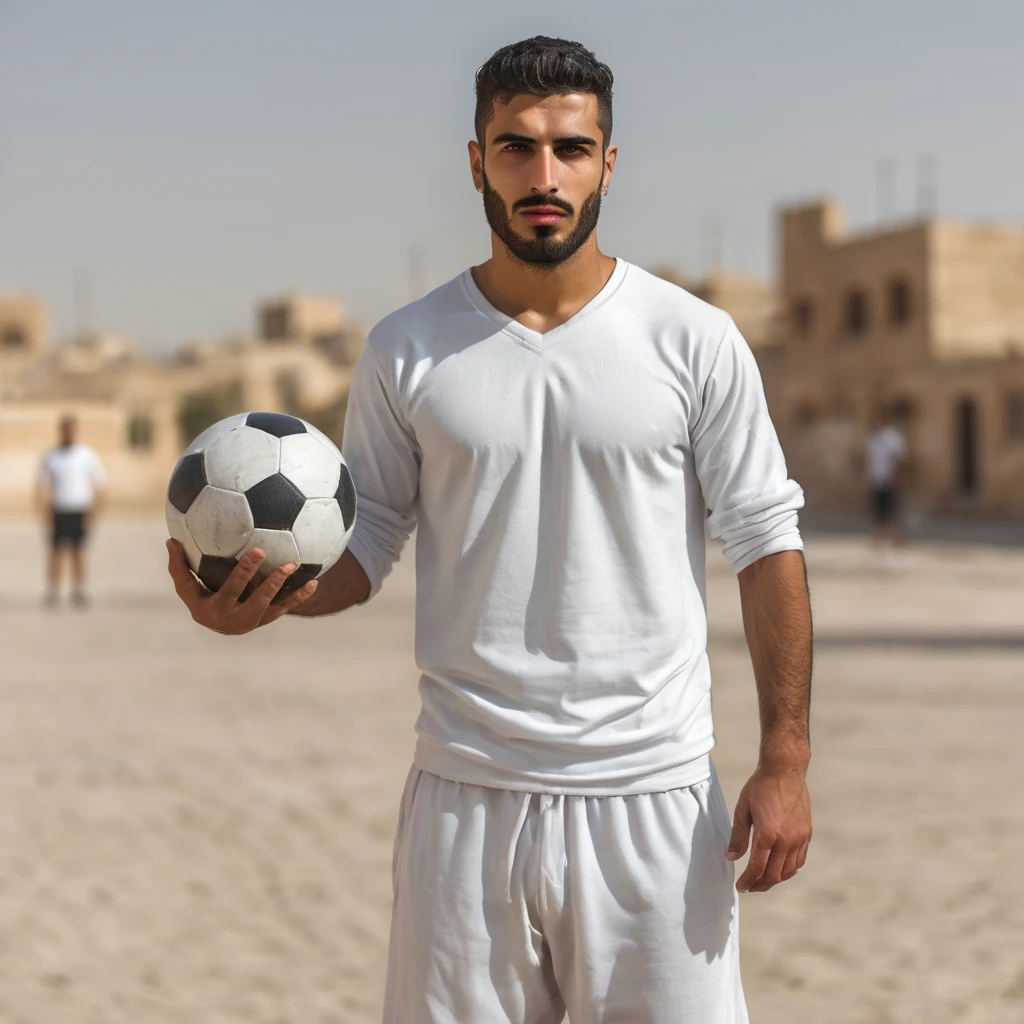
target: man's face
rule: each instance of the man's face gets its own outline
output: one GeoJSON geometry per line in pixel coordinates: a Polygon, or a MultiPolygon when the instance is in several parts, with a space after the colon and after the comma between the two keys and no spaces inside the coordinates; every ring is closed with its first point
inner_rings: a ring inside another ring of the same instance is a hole
{"type": "Polygon", "coordinates": [[[610,180],[616,157],[615,146],[602,153],[603,135],[597,125],[598,104],[595,94],[538,97],[520,93],[507,104],[495,103],[493,120],[487,125],[485,146],[470,142],[471,167],[477,189],[483,192],[485,212],[490,227],[515,258],[538,267],[554,267],[573,256],[593,233],[599,216],[602,192],[610,180]]]}
{"type": "Polygon", "coordinates": [[[62,445],[66,447],[74,444],[76,435],[76,422],[70,418],[64,418],[60,424],[60,440],[62,445]]]}

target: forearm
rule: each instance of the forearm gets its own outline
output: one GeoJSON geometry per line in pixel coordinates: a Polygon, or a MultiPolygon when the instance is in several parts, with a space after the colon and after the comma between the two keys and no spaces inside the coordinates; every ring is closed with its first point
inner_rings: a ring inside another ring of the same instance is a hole
{"type": "Polygon", "coordinates": [[[370,595],[370,582],[358,560],[346,550],[336,564],[318,579],[314,595],[288,614],[311,617],[334,614],[367,600],[370,595]]]}
{"type": "Polygon", "coordinates": [[[739,576],[744,628],[752,662],[757,690],[761,724],[760,760],[765,767],[805,770],[810,756],[809,723],[812,665],[812,620],[804,559],[801,552],[785,551],[764,557],[742,571],[739,576]]]}

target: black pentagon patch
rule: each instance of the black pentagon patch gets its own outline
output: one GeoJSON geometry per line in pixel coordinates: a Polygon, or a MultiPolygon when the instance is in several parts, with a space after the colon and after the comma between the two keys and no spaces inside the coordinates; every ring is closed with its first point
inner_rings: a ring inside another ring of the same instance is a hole
{"type": "MultiPolygon", "coordinates": [[[[202,583],[210,590],[216,592],[224,585],[228,577],[237,564],[237,559],[212,556],[203,554],[196,574],[202,583]]],[[[251,595],[259,581],[255,579],[247,584],[239,598],[239,603],[244,603],[251,595]]]]}
{"type": "Polygon", "coordinates": [[[356,513],[356,491],[347,466],[343,464],[341,468],[339,483],[335,497],[340,507],[346,531],[351,528],[356,513]]]}
{"type": "Polygon", "coordinates": [[[302,563],[285,581],[282,587],[282,592],[289,592],[298,589],[309,581],[316,578],[321,571],[323,565],[317,564],[312,564],[302,563]]]}
{"type": "Polygon", "coordinates": [[[211,556],[203,554],[196,573],[200,580],[209,590],[216,591],[223,585],[237,564],[237,559],[211,556]]]}
{"type": "Polygon", "coordinates": [[[168,489],[168,499],[175,508],[182,513],[186,513],[207,483],[203,452],[197,452],[183,457],[173,472],[168,489]]]}
{"type": "Polygon", "coordinates": [[[279,472],[259,482],[245,492],[256,529],[290,530],[305,502],[305,497],[287,477],[279,472]]]}
{"type": "Polygon", "coordinates": [[[246,425],[266,432],[279,438],[295,434],[299,434],[308,432],[302,420],[289,415],[270,412],[254,412],[247,416],[246,425]]]}

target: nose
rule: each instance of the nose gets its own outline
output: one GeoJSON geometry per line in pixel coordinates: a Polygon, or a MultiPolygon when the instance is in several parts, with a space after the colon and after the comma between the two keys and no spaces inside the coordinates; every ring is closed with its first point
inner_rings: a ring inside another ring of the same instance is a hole
{"type": "Polygon", "coordinates": [[[556,159],[552,148],[544,146],[538,149],[534,164],[534,182],[530,189],[533,194],[546,195],[558,192],[558,187],[556,177],[556,159]]]}

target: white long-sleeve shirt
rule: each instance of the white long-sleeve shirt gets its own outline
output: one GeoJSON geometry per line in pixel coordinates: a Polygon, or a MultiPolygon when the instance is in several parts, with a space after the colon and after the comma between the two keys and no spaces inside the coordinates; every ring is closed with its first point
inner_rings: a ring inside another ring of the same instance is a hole
{"type": "Polygon", "coordinates": [[[354,371],[342,446],[358,493],[357,523],[349,547],[377,591],[416,526],[416,659],[422,673],[415,763],[447,779],[516,790],[601,795],[667,790],[706,779],[713,739],[705,596],[705,524],[737,572],[766,554],[802,547],[796,520],[803,493],[788,475],[753,356],[728,314],[620,259],[603,291],[567,322],[541,336],[501,313],[481,294],[469,270],[376,325],[354,371]]]}

